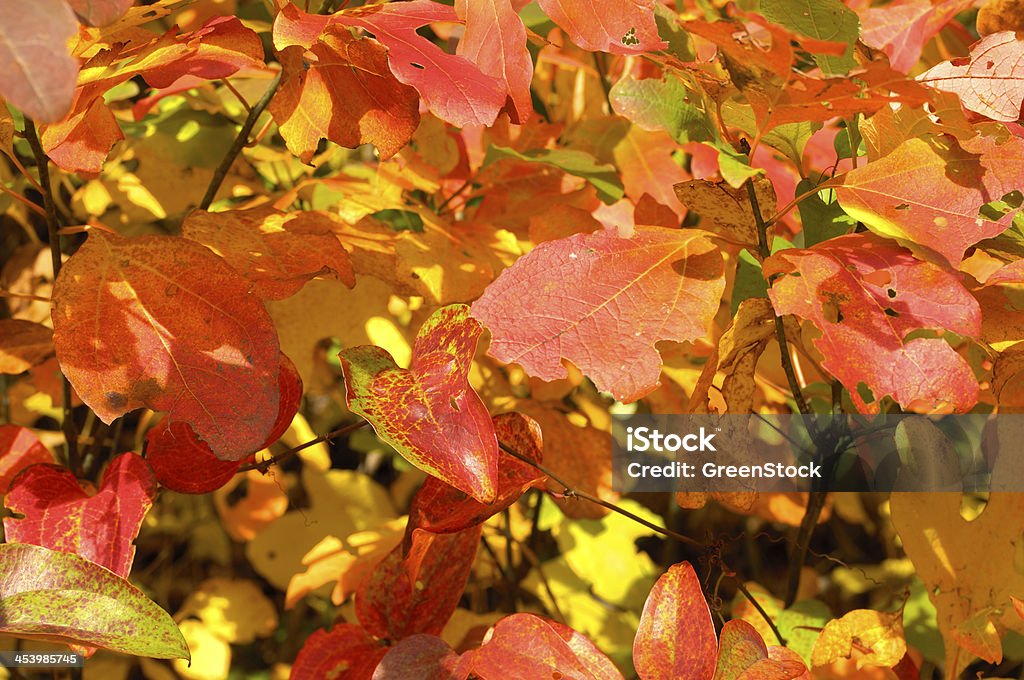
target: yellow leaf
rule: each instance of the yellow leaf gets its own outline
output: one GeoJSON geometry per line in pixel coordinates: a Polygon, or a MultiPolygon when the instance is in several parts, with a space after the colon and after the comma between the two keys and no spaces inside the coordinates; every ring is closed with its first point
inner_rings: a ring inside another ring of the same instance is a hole
{"type": "Polygon", "coordinates": [[[907,650],[903,632],[902,611],[891,613],[860,609],[849,612],[842,617],[826,624],[815,644],[811,658],[812,667],[826,666],[840,659],[851,658],[858,652],[857,666],[882,666],[892,668],[903,658],[907,650]]]}
{"type": "Polygon", "coordinates": [[[180,676],[189,680],[225,680],[229,675],[231,659],[231,650],[228,643],[199,620],[190,619],[180,622],[179,627],[191,653],[191,664],[184,659],[176,659],[171,663],[180,676]]]}
{"type": "Polygon", "coordinates": [[[264,594],[254,581],[240,579],[212,578],[203,582],[188,597],[175,617],[179,622],[194,617],[202,621],[208,631],[231,643],[248,644],[257,638],[269,636],[277,628],[278,618],[274,605],[264,594]]]}

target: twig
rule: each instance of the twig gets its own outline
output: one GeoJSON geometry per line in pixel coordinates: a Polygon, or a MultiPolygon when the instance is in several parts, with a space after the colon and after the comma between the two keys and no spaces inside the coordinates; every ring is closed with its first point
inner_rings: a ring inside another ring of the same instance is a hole
{"type": "Polygon", "coordinates": [[[324,435],[319,436],[313,439],[279,454],[258,462],[239,466],[237,473],[241,473],[256,470],[264,474],[274,465],[282,462],[305,449],[320,443],[329,441],[335,438],[340,437],[355,431],[369,424],[367,420],[360,420],[359,422],[347,425],[324,435]]]}
{"type": "Polygon", "coordinates": [[[209,208],[235,160],[246,145],[250,134],[257,120],[272,99],[281,81],[283,70],[279,70],[264,93],[250,111],[232,145],[216,170],[199,206],[203,211],[209,208]]]}
{"type": "Polygon", "coordinates": [[[45,210],[27,198],[3,185],[0,183],[0,191],[10,196],[14,199],[23,204],[28,208],[42,217],[46,218],[47,214],[45,210]]]}
{"type": "Polygon", "coordinates": [[[603,61],[604,53],[598,52],[594,52],[592,55],[604,96],[605,101],[608,107],[608,114],[614,114],[614,109],[610,97],[610,86],[606,71],[606,66],[603,61]]]}
{"type": "Polygon", "coordinates": [[[780,645],[785,646],[787,642],[771,618],[754,596],[746,587],[744,583],[734,575],[730,575],[738,589],[746,598],[767,623],[777,639],[780,645]]]}
{"type": "MultiPolygon", "coordinates": [[[[56,281],[61,270],[62,260],[59,230],[61,226],[58,219],[49,170],[49,160],[42,147],[33,120],[25,117],[25,137],[34,155],[39,174],[47,225],[48,241],[50,247],[54,281],[56,281]]],[[[63,420],[62,425],[67,447],[67,467],[77,475],[79,471],[79,459],[77,447],[77,433],[73,419],[71,386],[62,370],[61,377],[63,420]]]]}

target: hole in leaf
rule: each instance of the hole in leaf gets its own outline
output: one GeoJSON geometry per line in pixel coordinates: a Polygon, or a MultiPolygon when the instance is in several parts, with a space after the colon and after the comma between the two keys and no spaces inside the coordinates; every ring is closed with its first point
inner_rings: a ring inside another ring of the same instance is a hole
{"type": "Polygon", "coordinates": [[[910,209],[910,205],[905,203],[895,206],[894,210],[908,210],[910,209]]]}
{"type": "Polygon", "coordinates": [[[410,62],[411,66],[420,70],[425,70],[424,66],[418,63],[414,62],[410,62]]]}
{"type": "Polygon", "coordinates": [[[456,412],[460,412],[460,409],[454,397],[450,397],[449,403],[450,403],[451,408],[455,410],[456,412]]]}
{"type": "Polygon", "coordinates": [[[897,294],[895,290],[891,288],[887,290],[887,294],[890,299],[891,299],[895,298],[897,294]]]}
{"type": "Polygon", "coordinates": [[[875,398],[871,389],[863,382],[859,382],[856,388],[857,392],[860,397],[866,404],[874,402],[875,398]]]}
{"type": "Polygon", "coordinates": [[[891,308],[885,308],[884,313],[888,316],[896,318],[900,316],[899,312],[896,311],[891,308]]]}

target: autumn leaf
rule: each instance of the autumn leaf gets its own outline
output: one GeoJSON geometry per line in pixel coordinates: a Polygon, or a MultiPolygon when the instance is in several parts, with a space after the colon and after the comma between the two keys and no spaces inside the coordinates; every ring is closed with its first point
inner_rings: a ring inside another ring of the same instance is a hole
{"type": "Polygon", "coordinates": [[[865,666],[882,666],[891,668],[897,665],[907,652],[907,645],[903,635],[903,611],[890,613],[864,609],[850,611],[842,617],[829,622],[821,632],[815,644],[812,656],[812,667],[828,665],[841,658],[850,658],[856,654],[858,668],[865,666]]]}
{"type": "MultiPolygon", "coordinates": [[[[714,233],[720,234],[736,242],[756,247],[759,240],[753,209],[746,186],[735,189],[723,181],[701,179],[678,183],[673,186],[678,201],[702,217],[700,227],[714,233]]],[[[761,215],[772,215],[775,211],[776,198],[773,186],[766,177],[759,175],[751,180],[754,185],[761,215]]]]}
{"type": "Polygon", "coordinates": [[[1015,211],[997,216],[980,213],[982,206],[1020,188],[1018,179],[1024,171],[1024,141],[1014,137],[1000,144],[991,138],[979,137],[959,143],[947,138],[909,139],[887,155],[867,165],[849,172],[837,192],[839,202],[848,214],[882,236],[896,239],[922,256],[954,266],[959,264],[967,248],[984,239],[998,235],[1010,226],[1015,211]]]}
{"type": "Polygon", "coordinates": [[[483,529],[478,525],[459,532],[438,534],[410,526],[407,530],[405,543],[389,553],[358,589],[355,596],[356,612],[360,622],[372,634],[378,637],[397,640],[419,633],[439,634],[454,610],[465,588],[483,529]]]}
{"type": "Polygon", "coordinates": [[[21,319],[1,319],[0,324],[0,373],[17,375],[46,360],[53,352],[52,331],[44,325],[21,319]]]}
{"type": "Polygon", "coordinates": [[[497,442],[492,424],[484,404],[468,384],[467,377],[481,329],[480,324],[469,316],[469,306],[451,305],[436,312],[423,324],[417,336],[409,370],[399,368],[387,352],[376,346],[364,346],[342,350],[339,354],[345,374],[347,402],[351,410],[369,420],[380,438],[389,443],[410,462],[482,503],[491,503],[497,494],[497,442]]]}
{"type": "Polygon", "coordinates": [[[0,497],[6,494],[13,479],[23,470],[37,463],[55,463],[53,455],[30,429],[12,424],[0,425],[0,497]]]}
{"type": "Polygon", "coordinates": [[[601,388],[625,402],[637,400],[658,386],[661,362],[654,343],[660,340],[691,341],[705,334],[724,286],[721,255],[698,231],[640,227],[632,237],[625,238],[606,232],[583,234],[541,244],[500,275],[474,304],[471,312],[493,335],[489,354],[506,363],[520,363],[529,374],[550,381],[567,376],[561,357],[571,361],[601,388]]]}
{"type": "Polygon", "coordinates": [[[717,647],[711,615],[697,576],[689,562],[682,562],[673,566],[660,577],[648,596],[642,614],[633,649],[633,659],[639,676],[644,680],[655,680],[684,677],[688,680],[709,680],[714,676],[717,647]],[[679,639],[685,641],[684,645],[678,644],[679,639]]]}
{"type": "Polygon", "coordinates": [[[882,50],[889,57],[890,65],[897,71],[909,73],[919,60],[925,44],[933,37],[960,12],[971,5],[967,0],[947,0],[933,4],[927,0],[899,0],[882,6],[867,8],[861,12],[862,40],[871,47],[882,50]]]}
{"type": "Polygon", "coordinates": [[[295,660],[291,672],[292,678],[329,678],[341,674],[353,680],[370,680],[378,664],[387,652],[387,648],[379,643],[359,625],[346,623],[339,623],[329,630],[317,630],[307,639],[295,660]]]}
{"type": "Polygon", "coordinates": [[[0,76],[0,94],[28,116],[42,123],[53,123],[64,117],[71,107],[78,70],[77,61],[71,57],[66,46],[68,39],[77,32],[77,21],[64,0],[42,0],[27,4],[3,3],[0,7],[0,62],[5,65],[0,76]]]}
{"type": "MultiPolygon", "coordinates": [[[[497,490],[495,500],[488,504],[483,504],[437,478],[430,476],[415,496],[409,514],[409,525],[438,533],[456,532],[481,523],[515,503],[531,487],[541,484],[546,477],[537,468],[515,458],[507,457],[498,467],[497,490]]],[[[542,459],[541,429],[535,421],[520,413],[508,413],[493,417],[494,429],[499,442],[539,464],[542,459]]]]}
{"type": "Polygon", "coordinates": [[[550,18],[563,29],[572,42],[589,51],[627,54],[664,49],[667,45],[659,36],[655,18],[655,0],[589,0],[577,3],[564,0],[539,0],[539,5],[550,18]]]}
{"type": "Polygon", "coordinates": [[[363,143],[373,143],[384,159],[391,157],[409,142],[419,122],[418,97],[414,89],[399,82],[388,68],[387,49],[375,40],[355,38],[346,26],[325,26],[320,35],[310,36],[299,32],[304,15],[290,3],[277,17],[274,27],[274,38],[284,70],[280,91],[271,102],[270,109],[289,148],[306,163],[310,162],[320,139],[325,138],[343,146],[355,147],[363,143]]]}
{"type": "Polygon", "coordinates": [[[913,257],[909,252],[871,234],[853,234],[828,240],[809,249],[792,249],[779,252],[765,263],[765,276],[781,275],[768,291],[776,311],[811,321],[823,334],[814,344],[824,355],[823,366],[845,385],[858,409],[877,410],[879,400],[888,394],[905,408],[968,410],[978,399],[978,385],[967,362],[943,339],[921,337],[907,340],[908,333],[921,328],[944,329],[967,336],[977,336],[980,330],[980,312],[976,301],[953,274],[913,257]],[[872,405],[857,389],[863,382],[874,396],[872,405]]]}
{"type": "Polygon", "coordinates": [[[76,555],[27,544],[0,544],[0,605],[4,613],[0,626],[0,632],[23,638],[86,645],[153,658],[189,658],[189,650],[177,627],[167,613],[130,583],[106,569],[76,555]]]}
{"type": "Polygon", "coordinates": [[[57,465],[36,465],[27,469],[14,480],[5,498],[6,507],[23,517],[3,519],[5,535],[7,542],[29,543],[52,549],[75,553],[110,570],[123,578],[127,578],[135,555],[134,541],[156,494],[156,480],[148,464],[138,454],[128,453],[116,457],[105,470],[98,491],[93,495],[84,490],[71,472],[57,465]],[[104,521],[115,517],[117,521],[104,521]]]}
{"type": "Polygon", "coordinates": [[[268,314],[245,280],[216,255],[199,244],[181,238],[152,236],[126,239],[93,230],[84,246],[64,266],[54,288],[54,341],[61,367],[83,400],[106,422],[142,406],[169,412],[170,419],[187,422],[221,460],[237,460],[257,450],[268,435],[278,412],[278,341],[268,314]],[[239,393],[248,395],[243,403],[234,398],[239,393]]]}
{"type": "Polygon", "coordinates": [[[919,76],[919,81],[933,88],[957,94],[965,108],[997,121],[1013,122],[1019,119],[1024,98],[1024,41],[1017,37],[1015,31],[1000,31],[984,37],[971,47],[970,57],[960,57],[940,63],[919,76]]]}
{"type": "Polygon", "coordinates": [[[433,635],[419,634],[405,638],[390,648],[377,667],[373,677],[385,680],[389,677],[416,677],[425,680],[451,680],[468,677],[468,669],[460,673],[459,655],[442,639],[433,635]]]}
{"type": "Polygon", "coordinates": [[[714,680],[736,680],[749,668],[759,661],[768,658],[768,648],[760,634],[754,627],[741,619],[736,619],[726,622],[722,627],[719,639],[717,668],[716,666],[714,680]]]}
{"type": "Polygon", "coordinates": [[[68,4],[83,21],[91,26],[105,26],[114,22],[121,18],[134,3],[134,0],[67,0],[68,4]]]}
{"type": "Polygon", "coordinates": [[[813,54],[815,61],[826,76],[844,75],[858,64],[853,56],[853,45],[859,37],[860,29],[860,22],[857,15],[838,0],[767,0],[761,5],[760,10],[768,20],[781,25],[799,34],[821,41],[843,43],[848,46],[845,52],[839,55],[821,54],[813,54]]]}
{"type": "Polygon", "coordinates": [[[165,419],[147,434],[147,445],[146,458],[161,486],[180,493],[195,494],[204,494],[222,487],[236,474],[241,462],[218,459],[206,444],[194,432],[189,424],[184,422],[171,422],[165,419]]]}

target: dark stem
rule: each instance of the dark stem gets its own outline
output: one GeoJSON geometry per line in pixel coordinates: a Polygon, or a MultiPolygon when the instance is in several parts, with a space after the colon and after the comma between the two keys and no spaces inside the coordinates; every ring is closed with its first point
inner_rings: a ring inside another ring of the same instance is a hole
{"type": "Polygon", "coordinates": [[[271,101],[281,81],[283,70],[277,73],[262,96],[251,109],[232,145],[216,170],[198,208],[205,210],[209,208],[235,160],[249,141],[249,136],[259,117],[271,101]]]}
{"type": "Polygon", "coordinates": [[[604,61],[605,55],[599,51],[592,54],[596,69],[598,73],[600,82],[605,100],[608,106],[608,110],[609,114],[614,114],[614,109],[610,97],[610,86],[606,70],[606,66],[604,61]]]}
{"type": "MultiPolygon", "coordinates": [[[[54,281],[56,282],[61,269],[62,262],[60,238],[59,232],[61,227],[57,212],[49,169],[49,160],[41,145],[34,122],[26,116],[25,121],[25,137],[34,155],[40,178],[40,184],[46,217],[48,240],[50,250],[54,281]]],[[[67,448],[67,466],[76,476],[79,472],[80,463],[78,452],[78,435],[73,419],[71,386],[62,371],[60,377],[61,384],[63,417],[62,428],[65,436],[67,448]]]]}
{"type": "Polygon", "coordinates": [[[320,435],[314,439],[259,462],[243,465],[238,468],[237,473],[241,473],[253,470],[257,470],[264,474],[274,465],[282,462],[305,449],[323,442],[328,442],[333,439],[353,432],[369,424],[367,420],[360,420],[359,422],[347,425],[324,435],[320,435]]]}
{"type": "Polygon", "coordinates": [[[755,609],[768,624],[778,641],[780,645],[785,646],[787,642],[771,618],[754,596],[746,587],[744,583],[733,575],[733,579],[738,589],[752,605],[755,609]]]}

